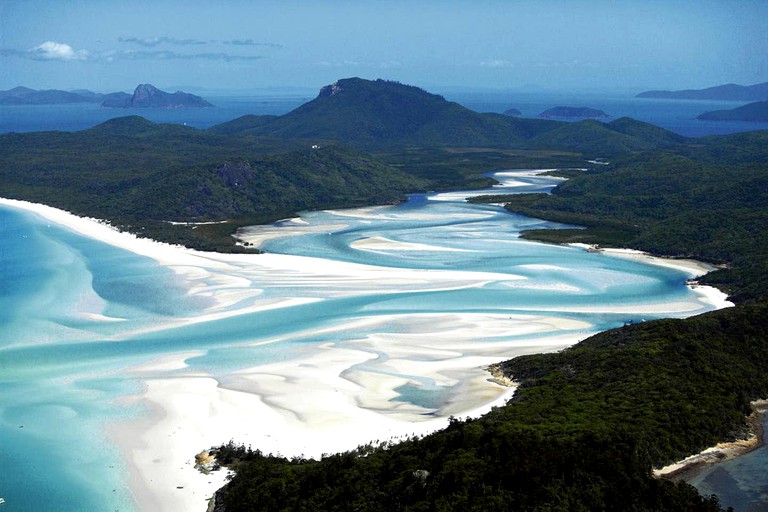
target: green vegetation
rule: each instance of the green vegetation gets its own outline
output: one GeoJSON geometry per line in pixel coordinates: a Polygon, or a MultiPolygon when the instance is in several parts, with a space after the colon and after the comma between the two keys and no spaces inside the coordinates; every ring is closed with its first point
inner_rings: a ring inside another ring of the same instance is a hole
{"type": "Polygon", "coordinates": [[[729,268],[710,273],[701,281],[723,287],[738,301],[764,298],[768,287],[768,234],[764,228],[768,223],[768,165],[764,157],[766,132],[737,137],[742,144],[735,145],[720,138],[711,140],[712,145],[681,150],[686,156],[658,152],[626,157],[607,167],[576,175],[556,188],[553,194],[529,194],[502,198],[509,210],[531,216],[588,227],[584,230],[532,231],[525,233],[526,237],[552,242],[580,242],[629,247],[667,256],[686,257],[727,264],[729,268]],[[733,159],[742,163],[727,166],[719,163],[733,159]],[[753,155],[751,164],[746,155],[753,155]]]}
{"type": "Polygon", "coordinates": [[[558,354],[523,356],[500,366],[521,384],[512,402],[476,420],[453,421],[446,430],[393,445],[364,446],[353,452],[327,456],[318,461],[269,456],[231,444],[221,447],[219,457],[236,470],[236,475],[217,497],[227,510],[429,510],[444,511],[485,510],[585,511],[602,510],[719,510],[717,499],[699,497],[692,487],[652,478],[649,470],[728,438],[742,435],[751,397],[768,394],[768,347],[764,326],[768,318],[768,307],[761,305],[728,309],[690,319],[649,322],[602,333],[558,354]]]}
{"type": "Polygon", "coordinates": [[[407,173],[427,181],[429,190],[445,190],[486,188],[496,183],[483,175],[490,170],[531,168],[573,167],[585,164],[581,153],[565,151],[535,150],[513,150],[498,148],[472,147],[413,147],[371,151],[373,156],[407,173]]]}
{"type": "Polygon", "coordinates": [[[405,193],[426,188],[427,183],[352,149],[336,145],[313,149],[306,141],[257,140],[249,137],[228,137],[210,134],[182,126],[154,124],[142,118],[133,116],[111,120],[92,129],[74,133],[56,132],[0,135],[0,196],[45,203],[80,215],[106,219],[118,227],[157,239],[204,249],[237,250],[230,235],[240,226],[273,221],[301,210],[397,202],[405,193]],[[228,221],[223,224],[203,226],[175,225],[168,222],[228,221]]]}
{"type": "MultiPolygon", "coordinates": [[[[241,225],[274,221],[302,210],[397,202],[407,191],[485,188],[493,182],[482,173],[501,168],[577,166],[583,164],[583,153],[601,156],[679,144],[680,136],[627,118],[604,125],[596,122],[568,123],[477,113],[417,88],[393,82],[345,79],[323,89],[318,98],[283,116],[246,116],[203,131],[181,126],[155,124],[136,116],[114,119],[82,132],[10,134],[0,136],[0,196],[45,203],[77,214],[105,219],[122,229],[161,240],[209,250],[239,250],[230,235],[241,225]],[[226,221],[212,226],[171,224],[167,221],[188,222],[226,221]]],[[[144,85],[134,94],[151,99],[160,93],[144,85]]]]}
{"type": "Polygon", "coordinates": [[[488,113],[481,114],[412,86],[380,80],[372,81],[349,77],[322,89],[318,97],[285,115],[270,119],[260,116],[247,116],[210,128],[211,132],[272,137],[335,140],[365,149],[387,149],[406,146],[437,147],[445,146],[567,150],[581,152],[594,156],[608,156],[677,144],[683,138],[660,128],[626,118],[607,124],[591,121],[571,123],[539,119],[528,119],[488,113]]]}

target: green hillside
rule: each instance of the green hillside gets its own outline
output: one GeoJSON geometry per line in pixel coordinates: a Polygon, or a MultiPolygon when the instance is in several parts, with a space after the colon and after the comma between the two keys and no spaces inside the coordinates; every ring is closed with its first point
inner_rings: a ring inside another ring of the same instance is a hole
{"type": "Polygon", "coordinates": [[[136,116],[111,120],[92,129],[74,133],[54,132],[0,135],[0,196],[45,203],[81,215],[105,219],[128,230],[163,240],[201,248],[234,249],[230,235],[240,225],[272,221],[305,209],[388,203],[399,200],[405,193],[425,188],[425,182],[350,148],[331,146],[314,149],[304,141],[261,140],[213,135],[180,125],[159,125],[136,116]],[[172,225],[167,221],[222,221],[229,221],[225,225],[195,229],[172,225]]]}
{"type": "Polygon", "coordinates": [[[618,159],[613,165],[574,176],[556,188],[551,195],[537,194],[506,197],[508,209],[527,215],[587,226],[586,230],[542,231],[528,232],[525,236],[552,241],[584,242],[630,247],[664,255],[688,257],[726,264],[728,268],[711,273],[702,280],[725,287],[738,300],[765,298],[768,287],[768,189],[767,131],[711,138],[708,145],[684,148],[683,155],[655,152],[618,159]]]}
{"type": "Polygon", "coordinates": [[[589,121],[574,123],[512,117],[499,114],[479,113],[413,86],[381,80],[371,81],[350,77],[323,88],[315,99],[282,116],[270,119],[260,116],[247,116],[210,128],[211,133],[244,134],[266,137],[333,140],[368,149],[406,145],[427,146],[461,146],[539,149],[570,149],[598,156],[613,155],[679,143],[683,138],[659,128],[625,118],[615,125],[589,121]]]}

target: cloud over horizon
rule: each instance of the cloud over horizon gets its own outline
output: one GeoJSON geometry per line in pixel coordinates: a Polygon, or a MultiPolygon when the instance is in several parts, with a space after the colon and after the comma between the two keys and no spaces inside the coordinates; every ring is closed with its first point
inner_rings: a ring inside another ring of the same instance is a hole
{"type": "Polygon", "coordinates": [[[9,49],[8,48],[0,49],[0,56],[9,57],[15,57],[25,59],[41,61],[80,61],[87,60],[90,55],[88,51],[84,50],[76,50],[68,44],[48,40],[37,46],[27,50],[9,49]]]}
{"type": "MultiPolygon", "coordinates": [[[[121,60],[201,60],[231,62],[243,62],[260,60],[266,58],[262,55],[241,55],[224,52],[206,52],[188,53],[166,50],[112,50],[97,52],[90,52],[84,49],[76,50],[69,44],[52,41],[48,41],[27,50],[22,50],[10,48],[0,48],[0,57],[14,57],[24,59],[40,61],[81,61],[104,62],[110,63],[121,60]]],[[[190,42],[180,44],[199,44],[190,42]]],[[[144,46],[153,46],[153,44],[145,44],[144,46]]]]}

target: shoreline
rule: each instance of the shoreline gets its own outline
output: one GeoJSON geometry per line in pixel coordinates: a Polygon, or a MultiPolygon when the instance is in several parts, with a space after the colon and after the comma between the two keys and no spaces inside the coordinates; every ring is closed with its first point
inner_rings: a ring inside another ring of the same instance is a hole
{"type": "Polygon", "coordinates": [[[703,301],[713,305],[717,309],[735,306],[732,302],[728,300],[728,295],[720,290],[712,286],[702,285],[690,281],[720,268],[715,265],[703,261],[686,258],[673,258],[658,256],[640,250],[621,248],[601,248],[593,245],[580,243],[572,243],[567,245],[581,248],[589,252],[601,253],[610,256],[639,261],[650,264],[683,271],[688,273],[690,277],[686,285],[691,290],[700,296],[703,301]]]}
{"type": "Polygon", "coordinates": [[[747,438],[734,441],[719,443],[700,452],[684,459],[660,468],[653,468],[653,477],[670,480],[674,482],[691,480],[703,471],[716,464],[745,455],[765,445],[765,420],[768,413],[768,400],[764,399],[751,402],[753,412],[746,417],[747,429],[747,438]]]}
{"type": "MultiPolygon", "coordinates": [[[[557,308],[546,315],[441,314],[438,324],[427,314],[377,316],[375,322],[397,326],[396,333],[375,334],[341,345],[322,343],[290,362],[265,364],[230,375],[225,383],[202,371],[191,371],[185,361],[196,354],[188,352],[173,353],[121,372],[143,383],[143,392],[125,399],[143,404],[148,414],[108,428],[130,468],[130,489],[140,509],[188,510],[205,508],[207,499],[226,482],[226,469],[206,475],[195,469],[195,453],[233,440],[287,456],[314,456],[352,449],[375,439],[384,440],[421,435],[446,427],[450,416],[475,417],[505,403],[515,391],[508,381],[495,382],[487,369],[495,363],[523,354],[557,350],[578,342],[582,336],[555,335],[526,344],[493,342],[493,350],[479,342],[471,351],[465,341],[558,330],[565,326],[591,334],[591,324],[557,317],[557,308]],[[436,412],[407,402],[390,403],[400,387],[424,385],[396,375],[423,375],[450,395],[436,412]],[[387,362],[375,376],[355,369],[374,360],[377,354],[387,354],[387,362]],[[288,397],[302,396],[301,408],[289,401],[288,397]]],[[[122,233],[101,220],[82,218],[46,205],[0,198],[0,204],[27,211],[80,234],[155,260],[190,282],[189,294],[210,298],[216,303],[201,316],[171,320],[170,325],[185,325],[324,299],[328,283],[340,282],[379,288],[384,295],[411,285],[432,291],[476,287],[495,279],[515,280],[515,275],[476,272],[394,269],[291,255],[206,253],[122,233]],[[307,296],[266,300],[252,283],[276,274],[283,284],[308,286],[307,296]]],[[[724,307],[715,296],[703,294],[701,300],[716,308],[724,307]]],[[[354,319],[329,329],[346,329],[371,319],[354,319]]],[[[688,274],[698,272],[702,267],[689,263],[688,274]]],[[[649,262],[653,256],[643,254],[631,256],[649,262]]],[[[391,247],[387,240],[373,242],[391,247]]]]}

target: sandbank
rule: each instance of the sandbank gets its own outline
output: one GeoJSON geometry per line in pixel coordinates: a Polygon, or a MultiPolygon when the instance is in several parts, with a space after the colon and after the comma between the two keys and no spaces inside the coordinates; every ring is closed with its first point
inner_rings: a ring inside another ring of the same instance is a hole
{"type": "Polygon", "coordinates": [[[357,240],[351,243],[350,247],[360,250],[377,251],[424,251],[447,252],[477,252],[471,250],[454,248],[432,245],[418,243],[406,242],[392,240],[385,237],[378,236],[376,237],[368,237],[357,240]]]}

